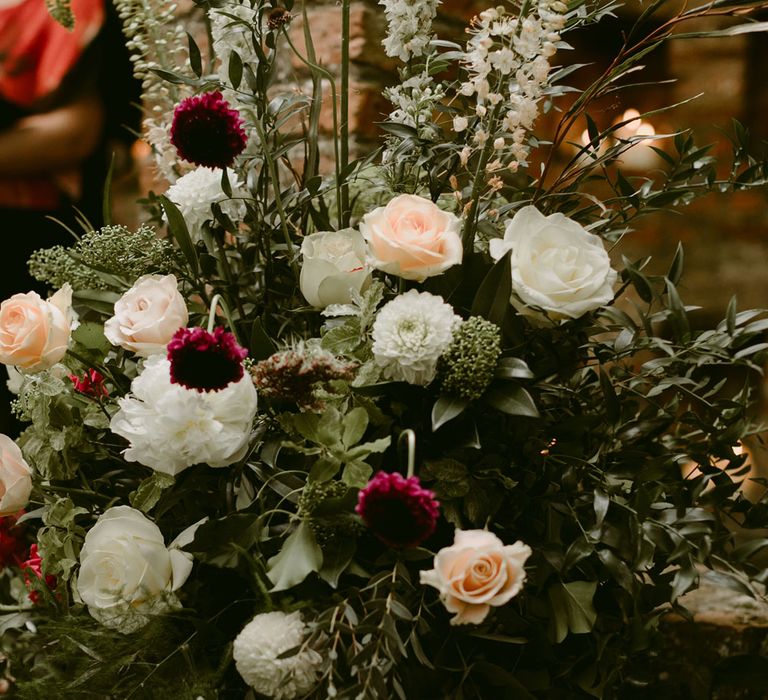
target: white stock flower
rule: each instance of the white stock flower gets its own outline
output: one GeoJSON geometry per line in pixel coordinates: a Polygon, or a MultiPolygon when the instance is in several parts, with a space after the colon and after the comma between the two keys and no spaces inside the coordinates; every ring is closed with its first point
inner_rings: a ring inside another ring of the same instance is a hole
{"type": "Polygon", "coordinates": [[[123,453],[127,461],[140,463],[157,471],[174,475],[195,464],[205,463],[212,467],[225,467],[241,459],[246,452],[252,424],[257,408],[257,394],[249,374],[217,391],[201,392],[171,383],[169,362],[164,356],[154,355],[147,360],[141,373],[132,381],[131,394],[118,400],[120,409],[111,419],[110,430],[127,439],[131,445],[123,453]]]}
{"type": "Polygon", "coordinates": [[[376,363],[383,368],[383,377],[416,385],[428,385],[434,377],[438,360],[451,344],[455,332],[461,323],[461,319],[441,297],[415,290],[411,290],[386,304],[377,314],[372,330],[373,345],[372,350],[376,363]]]}
{"type": "Polygon", "coordinates": [[[380,0],[379,4],[384,6],[388,27],[387,35],[383,42],[386,54],[391,57],[397,57],[405,63],[412,57],[422,56],[432,37],[432,23],[437,13],[438,0],[419,0],[415,2],[411,0],[380,0]]]}
{"type": "Polygon", "coordinates": [[[318,652],[310,648],[303,648],[286,658],[279,658],[281,654],[302,644],[306,633],[306,626],[298,611],[288,614],[277,611],[257,615],[243,629],[236,638],[233,645],[233,657],[238,671],[247,684],[259,693],[276,700],[289,700],[306,695],[316,684],[322,658],[318,652]]]}
{"type": "Polygon", "coordinates": [[[221,186],[222,170],[202,166],[197,168],[178,179],[168,190],[166,195],[179,209],[184,218],[192,238],[199,239],[202,227],[205,222],[215,220],[211,208],[211,203],[219,203],[223,213],[236,222],[242,219],[246,212],[245,203],[241,200],[245,193],[243,184],[233,171],[228,174],[232,192],[231,198],[226,195],[221,186]]]}
{"type": "Polygon", "coordinates": [[[164,612],[179,605],[173,593],[184,584],[192,569],[192,556],[179,549],[179,542],[191,542],[190,527],[167,548],[160,528],[138,510],[127,506],[116,506],[105,511],[86,535],[80,555],[80,568],[76,585],[78,594],[94,618],[106,626],[127,633],[137,630],[149,621],[149,615],[164,612]]]}
{"type": "Polygon", "coordinates": [[[218,8],[214,7],[209,9],[208,13],[210,21],[214,53],[219,60],[218,69],[218,77],[225,85],[229,85],[229,67],[230,57],[233,52],[238,54],[245,65],[258,63],[259,59],[253,47],[253,33],[246,25],[254,26],[258,24],[259,7],[254,8],[237,0],[218,8]]]}
{"type": "Polygon", "coordinates": [[[497,261],[507,252],[511,250],[512,297],[511,302],[520,313],[535,317],[539,315],[532,307],[543,309],[554,319],[577,318],[611,301],[614,295],[613,288],[617,275],[611,266],[609,257],[600,238],[584,229],[581,225],[559,213],[545,216],[533,206],[526,206],[519,210],[506,226],[504,238],[490,240],[490,254],[497,261]]]}

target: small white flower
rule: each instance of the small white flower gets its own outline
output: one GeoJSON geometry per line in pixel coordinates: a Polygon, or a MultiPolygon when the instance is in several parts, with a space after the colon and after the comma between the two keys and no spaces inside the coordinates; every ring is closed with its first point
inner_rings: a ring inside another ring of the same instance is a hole
{"type": "Polygon", "coordinates": [[[170,362],[163,355],[154,355],[147,360],[141,373],[131,384],[131,394],[119,400],[120,409],[111,419],[110,430],[131,442],[124,454],[126,461],[140,463],[157,471],[175,475],[194,464],[205,463],[212,467],[225,467],[241,459],[247,449],[252,424],[257,408],[256,390],[248,374],[218,391],[200,392],[170,382],[170,362]]]}
{"type": "Polygon", "coordinates": [[[167,197],[178,207],[184,218],[192,238],[199,238],[201,228],[205,222],[215,220],[210,205],[215,202],[220,204],[222,212],[235,221],[242,220],[247,208],[241,198],[245,195],[243,184],[233,172],[228,173],[232,190],[232,199],[225,194],[221,186],[222,170],[205,167],[199,167],[180,178],[167,190],[167,197]]]}
{"type": "Polygon", "coordinates": [[[468,118],[461,116],[456,116],[453,120],[453,128],[456,133],[461,132],[465,130],[468,126],[468,118]]]}
{"type": "Polygon", "coordinates": [[[276,700],[289,700],[306,695],[316,684],[322,658],[318,652],[310,648],[302,648],[296,653],[284,658],[278,658],[285,652],[302,644],[306,633],[306,626],[298,611],[288,614],[277,611],[257,615],[243,629],[236,638],[233,645],[233,657],[238,671],[246,683],[259,693],[276,700]]]}
{"type": "Polygon", "coordinates": [[[373,344],[372,349],[376,363],[383,368],[383,377],[416,385],[427,385],[434,379],[438,360],[452,342],[454,334],[461,322],[461,318],[453,312],[453,308],[440,297],[428,293],[411,290],[386,304],[378,313],[372,329],[373,344]]]}

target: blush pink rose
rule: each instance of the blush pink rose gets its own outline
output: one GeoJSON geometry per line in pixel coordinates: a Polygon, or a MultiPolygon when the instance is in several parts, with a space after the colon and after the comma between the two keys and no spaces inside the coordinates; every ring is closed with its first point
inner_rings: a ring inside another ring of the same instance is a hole
{"type": "Polygon", "coordinates": [[[21,451],[14,441],[4,434],[0,434],[0,516],[7,516],[18,512],[28,504],[32,486],[31,478],[32,470],[23,457],[21,451]]]}
{"type": "Polygon", "coordinates": [[[526,575],[524,565],[532,550],[528,546],[519,541],[507,546],[495,535],[485,530],[456,530],[453,546],[441,549],[434,559],[434,569],[420,572],[421,583],[435,587],[439,591],[440,597],[447,610],[455,615],[450,621],[452,625],[481,623],[492,607],[504,605],[521,591],[526,575]]]}
{"type": "Polygon", "coordinates": [[[113,316],[104,323],[104,335],[113,344],[134,352],[144,357],[165,352],[168,343],[178,329],[187,325],[189,317],[185,300],[178,291],[177,281],[174,275],[146,275],[139,278],[130,289],[115,303],[113,316]]]}
{"type": "Polygon", "coordinates": [[[71,307],[72,289],[67,283],[48,300],[44,300],[35,292],[14,295],[0,304],[0,362],[4,364],[14,366],[32,373],[48,369],[63,358],[67,349],[74,320],[74,314],[71,307]]]}
{"type": "Polygon", "coordinates": [[[460,233],[460,221],[454,214],[442,210],[430,200],[416,195],[403,194],[394,198],[384,207],[379,207],[363,217],[359,229],[369,246],[372,267],[409,280],[421,281],[441,273],[462,261],[462,243],[460,233]]]}

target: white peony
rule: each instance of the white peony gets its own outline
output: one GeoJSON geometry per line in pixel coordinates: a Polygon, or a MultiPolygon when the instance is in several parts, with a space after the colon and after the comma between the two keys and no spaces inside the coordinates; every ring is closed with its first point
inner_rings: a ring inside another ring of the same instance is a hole
{"type": "Polygon", "coordinates": [[[169,610],[178,605],[173,592],[183,585],[192,570],[192,556],[179,548],[192,539],[192,533],[199,523],[186,530],[167,548],[160,528],[138,510],[127,506],[116,506],[105,511],[86,535],[80,555],[80,568],[76,585],[78,594],[94,618],[106,626],[128,633],[138,629],[148,622],[148,616],[169,610]]]}
{"type": "Polygon", "coordinates": [[[302,644],[307,630],[299,612],[287,614],[279,611],[256,615],[234,639],[233,654],[237,670],[245,681],[256,691],[275,700],[288,700],[305,695],[315,686],[322,658],[314,649],[304,648],[285,658],[277,658],[283,653],[302,644]]]}
{"type": "Polygon", "coordinates": [[[442,298],[428,293],[411,290],[385,305],[378,313],[372,329],[373,344],[372,349],[376,363],[383,368],[384,378],[420,385],[428,385],[434,378],[438,360],[451,344],[455,332],[461,323],[461,319],[442,298]]]}
{"type": "Polygon", "coordinates": [[[545,216],[533,206],[526,206],[519,210],[506,227],[504,238],[490,241],[490,255],[497,260],[511,250],[511,269],[513,294],[510,301],[520,313],[534,317],[538,315],[536,308],[541,309],[554,319],[577,318],[610,302],[614,295],[613,288],[617,275],[611,266],[609,257],[600,238],[584,229],[581,225],[559,213],[545,216]]]}
{"type": "Polygon", "coordinates": [[[228,174],[233,198],[227,196],[221,186],[222,170],[205,167],[199,167],[180,178],[169,188],[166,194],[169,200],[176,204],[184,218],[193,241],[199,239],[202,227],[205,222],[215,220],[210,205],[215,202],[220,204],[222,212],[235,222],[242,220],[246,212],[246,205],[241,198],[245,196],[244,185],[231,170],[228,174]]]}
{"type": "Polygon", "coordinates": [[[136,461],[157,471],[175,475],[194,464],[205,463],[212,467],[225,467],[241,459],[247,450],[251,428],[257,409],[257,393],[249,374],[218,391],[200,392],[170,382],[170,362],[164,356],[154,355],[147,360],[140,375],[132,381],[131,394],[119,400],[120,409],[112,418],[110,427],[113,432],[127,439],[130,443],[124,454],[127,461],[136,461]]]}

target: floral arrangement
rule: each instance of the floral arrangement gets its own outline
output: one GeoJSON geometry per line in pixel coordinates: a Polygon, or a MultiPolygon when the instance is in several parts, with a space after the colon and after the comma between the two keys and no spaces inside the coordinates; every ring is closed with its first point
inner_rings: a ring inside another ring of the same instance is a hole
{"type": "Polygon", "coordinates": [[[675,11],[643,31],[665,2],[648,5],[614,61],[591,86],[568,87],[567,34],[604,20],[615,4],[540,0],[487,9],[472,20],[465,45],[437,38],[437,1],[383,0],[386,54],[402,62],[381,149],[353,160],[349,127],[349,1],[342,0],[342,70],[338,80],[316,61],[306,9],[259,0],[196,2],[210,30],[210,56],[187,38],[164,3],[118,1],[150,108],[146,134],[170,187],[145,201],[154,223],[133,233],[114,225],[86,233],[70,247],[38,251],[29,263],[36,276],[58,290],[47,300],[30,291],[0,304],[0,360],[12,371],[17,413],[28,425],[17,441],[0,435],[0,528],[3,682],[24,699],[66,694],[85,697],[450,698],[617,698],[649,686],[642,670],[661,618],[706,576],[753,596],[767,575],[755,557],[766,541],[748,537],[765,525],[765,501],[752,503],[739,490],[745,461],[732,447],[759,430],[751,416],[768,323],[758,310],[738,313],[733,303],[717,328],[695,332],[677,289],[684,257],[680,249],[665,275],[649,275],[646,260],[613,262],[608,252],[642,212],[687,204],[700,194],[766,186],[768,163],[748,153],[748,134],[736,124],[730,167],[719,166],[686,132],[667,136],[656,173],[625,174],[621,156],[650,137],[622,135],[623,122],[600,129],[588,113],[595,100],[626,88],[648,52],[668,41],[719,34],[687,31],[686,23],[713,14],[734,17],[731,33],[765,30],[750,15],[761,3],[719,0],[675,11]],[[321,172],[319,121],[324,96],[333,111],[333,172],[321,172]],[[309,82],[293,90],[279,70],[291,54],[305,66],[309,82]],[[533,130],[542,113],[558,114],[550,141],[533,130]],[[296,48],[287,29],[303,14],[305,47],[296,48]],[[569,132],[586,124],[586,143],[568,146],[569,132]]]}

